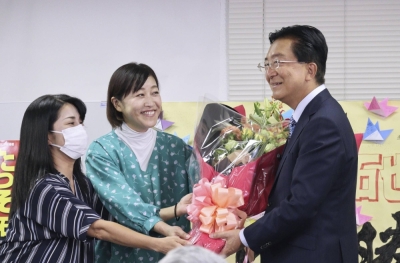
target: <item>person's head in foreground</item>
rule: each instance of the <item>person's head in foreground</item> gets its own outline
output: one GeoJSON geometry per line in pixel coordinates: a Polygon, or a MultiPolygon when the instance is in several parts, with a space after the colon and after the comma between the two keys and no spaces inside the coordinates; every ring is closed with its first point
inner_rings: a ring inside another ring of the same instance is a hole
{"type": "Polygon", "coordinates": [[[158,263],[226,263],[227,261],[219,255],[205,248],[194,245],[189,246],[185,246],[174,249],[167,253],[167,255],[158,263]]]}

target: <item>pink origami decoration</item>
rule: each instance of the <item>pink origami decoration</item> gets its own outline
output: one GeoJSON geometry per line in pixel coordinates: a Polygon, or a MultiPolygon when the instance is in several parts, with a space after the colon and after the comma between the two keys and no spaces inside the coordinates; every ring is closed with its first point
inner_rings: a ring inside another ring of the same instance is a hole
{"type": "Polygon", "coordinates": [[[359,227],[360,226],[369,221],[372,219],[372,216],[365,215],[361,214],[361,210],[362,206],[358,206],[357,208],[356,206],[356,223],[359,227]]]}
{"type": "Polygon", "coordinates": [[[387,105],[388,101],[388,99],[387,98],[379,102],[377,100],[374,96],[371,102],[365,102],[364,105],[368,111],[372,112],[376,114],[384,117],[388,117],[390,115],[394,112],[395,112],[398,107],[391,106],[387,105]]]}

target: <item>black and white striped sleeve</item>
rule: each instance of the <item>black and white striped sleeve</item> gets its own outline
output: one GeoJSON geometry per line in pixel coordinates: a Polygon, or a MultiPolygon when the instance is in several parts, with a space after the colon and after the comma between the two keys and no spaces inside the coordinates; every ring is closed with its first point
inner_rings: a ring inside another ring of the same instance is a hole
{"type": "Polygon", "coordinates": [[[63,236],[83,241],[91,240],[91,238],[86,235],[91,224],[101,217],[90,207],[83,201],[77,198],[72,194],[71,190],[67,188],[56,180],[46,179],[34,186],[25,204],[23,211],[24,216],[31,219],[41,225],[46,227],[55,232],[63,236]]]}

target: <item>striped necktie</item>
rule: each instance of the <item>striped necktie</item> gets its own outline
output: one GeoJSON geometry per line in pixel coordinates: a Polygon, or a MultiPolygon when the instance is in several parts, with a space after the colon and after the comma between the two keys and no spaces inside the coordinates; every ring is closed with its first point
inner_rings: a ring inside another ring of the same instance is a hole
{"type": "Polygon", "coordinates": [[[290,119],[289,130],[289,136],[288,138],[290,139],[292,135],[295,128],[296,122],[293,117],[293,114],[290,119]]]}

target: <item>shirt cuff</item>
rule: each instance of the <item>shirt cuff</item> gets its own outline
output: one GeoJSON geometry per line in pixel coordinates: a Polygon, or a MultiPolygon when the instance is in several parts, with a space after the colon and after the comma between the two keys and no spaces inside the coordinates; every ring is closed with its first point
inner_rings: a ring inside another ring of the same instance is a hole
{"type": "Polygon", "coordinates": [[[244,235],[244,228],[240,230],[239,235],[241,241],[244,246],[249,247],[244,235]]]}
{"type": "Polygon", "coordinates": [[[143,234],[149,235],[150,231],[152,231],[153,227],[159,222],[163,220],[159,217],[155,215],[153,216],[152,216],[145,221],[144,222],[143,227],[146,232],[143,234]]]}

